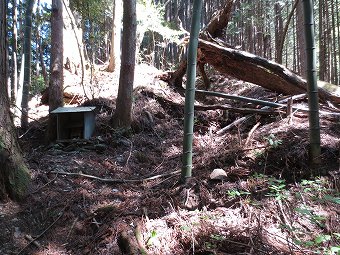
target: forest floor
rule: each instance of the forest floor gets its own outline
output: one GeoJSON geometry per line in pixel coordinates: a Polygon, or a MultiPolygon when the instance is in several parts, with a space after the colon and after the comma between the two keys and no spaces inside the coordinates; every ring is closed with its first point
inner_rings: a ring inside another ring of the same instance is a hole
{"type": "MultiPolygon", "coordinates": [[[[31,100],[31,120],[30,129],[20,136],[20,142],[32,176],[32,183],[26,200],[19,203],[8,201],[0,205],[0,254],[159,254],[340,254],[340,184],[339,159],[340,127],[339,116],[321,115],[322,162],[317,170],[323,174],[311,176],[308,157],[308,117],[306,113],[295,112],[292,118],[287,118],[284,113],[273,115],[248,115],[220,110],[201,110],[195,112],[193,171],[193,177],[186,186],[179,185],[183,134],[183,96],[154,77],[160,72],[150,67],[142,65],[137,68],[132,131],[112,130],[108,124],[115,107],[115,97],[118,86],[118,74],[96,70],[92,81],[85,80],[89,100],[84,99],[83,88],[78,85],[68,87],[70,93],[77,94],[78,104],[97,106],[95,135],[89,140],[74,139],[47,145],[43,142],[46,123],[47,106],[40,105],[40,96],[31,100]],[[248,116],[246,120],[217,135],[218,131],[243,116],[248,116]],[[215,169],[224,169],[216,178],[212,173],[215,169]]],[[[281,96],[257,86],[210,73],[213,90],[271,101],[276,101],[281,96]]],[[[239,108],[252,106],[247,104],[225,99],[198,96],[196,101],[203,105],[228,105],[239,108]]],[[[66,73],[65,85],[78,84],[80,77],[66,73]]],[[[300,100],[297,104],[306,106],[305,100],[300,100]]]]}

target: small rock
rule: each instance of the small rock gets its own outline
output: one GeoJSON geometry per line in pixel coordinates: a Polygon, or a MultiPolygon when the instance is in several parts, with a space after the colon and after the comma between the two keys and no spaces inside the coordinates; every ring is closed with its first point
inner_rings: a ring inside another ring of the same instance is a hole
{"type": "Polygon", "coordinates": [[[20,227],[15,227],[14,230],[14,236],[15,238],[19,238],[21,234],[21,232],[19,228],[20,227]]]}
{"type": "Polygon", "coordinates": [[[227,173],[222,169],[214,169],[210,175],[210,179],[213,180],[225,180],[227,177],[227,173]]]}
{"type": "Polygon", "coordinates": [[[104,140],[101,136],[97,136],[96,138],[99,142],[103,143],[104,141],[104,140]]]}
{"type": "Polygon", "coordinates": [[[116,161],[120,164],[124,163],[125,161],[124,157],[121,155],[119,155],[116,157],[116,161]]]}

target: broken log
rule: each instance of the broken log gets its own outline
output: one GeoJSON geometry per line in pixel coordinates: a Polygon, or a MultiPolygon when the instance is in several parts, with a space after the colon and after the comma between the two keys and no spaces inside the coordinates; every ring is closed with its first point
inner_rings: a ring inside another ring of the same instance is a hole
{"type": "MultiPolygon", "coordinates": [[[[222,36],[223,34],[223,30],[227,27],[232,9],[235,0],[228,0],[225,5],[224,8],[216,12],[213,16],[208,24],[205,28],[203,32],[203,33],[208,33],[210,37],[217,38],[222,36]]],[[[205,38],[203,37],[205,36],[202,37],[202,33],[199,38],[205,38]]]]}
{"type": "MultiPolygon", "coordinates": [[[[208,38],[217,38],[223,35],[223,30],[227,27],[230,17],[232,11],[232,7],[236,0],[227,0],[223,8],[215,13],[207,25],[200,34],[199,37],[203,39],[208,40],[208,38]]],[[[182,83],[183,76],[186,74],[187,65],[186,56],[181,62],[179,66],[176,71],[172,72],[167,72],[157,77],[166,82],[170,85],[180,90],[183,90],[182,83]]],[[[209,80],[204,71],[204,67],[205,63],[200,61],[200,55],[198,51],[198,65],[201,71],[202,77],[206,86],[206,88],[210,86],[209,80]]],[[[184,39],[186,45],[188,42],[187,38],[184,39]]]]}
{"type": "MultiPolygon", "coordinates": [[[[294,95],[304,93],[307,91],[307,82],[302,78],[283,66],[277,63],[247,52],[225,47],[203,40],[199,40],[199,48],[205,62],[213,66],[219,72],[230,75],[238,79],[259,85],[270,90],[289,95],[294,95]]],[[[319,95],[320,99],[338,104],[340,103],[340,97],[335,96],[323,89],[319,87],[319,95]]]]}

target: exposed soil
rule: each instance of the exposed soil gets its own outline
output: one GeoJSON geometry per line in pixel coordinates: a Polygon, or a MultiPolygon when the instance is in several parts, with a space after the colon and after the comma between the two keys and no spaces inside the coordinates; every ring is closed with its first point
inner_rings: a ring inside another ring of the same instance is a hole
{"type": "MultiPolygon", "coordinates": [[[[39,104],[39,97],[31,101],[32,108],[30,129],[20,136],[20,142],[31,172],[32,182],[27,198],[18,204],[10,201],[0,204],[0,254],[195,254],[318,254],[336,254],[336,250],[340,245],[339,151],[340,125],[338,116],[321,115],[322,163],[315,172],[322,174],[317,177],[312,177],[308,157],[308,118],[306,113],[296,112],[291,120],[283,115],[253,115],[220,136],[215,133],[244,115],[220,110],[199,111],[195,112],[193,178],[185,185],[178,184],[181,165],[183,131],[183,96],[154,78],[158,71],[144,66],[137,70],[136,87],[134,91],[134,121],[131,131],[112,130],[109,125],[109,119],[115,107],[115,98],[106,95],[114,95],[117,88],[117,74],[111,74],[97,70],[94,88],[87,80],[86,90],[94,91],[89,99],[84,98],[83,90],[77,83],[79,78],[69,75],[66,80],[77,89],[71,91],[84,99],[79,101],[82,105],[93,105],[97,107],[95,135],[89,141],[77,139],[46,145],[44,141],[47,107],[39,104]],[[223,169],[227,174],[213,181],[209,176],[214,169],[223,169]]],[[[260,87],[211,73],[214,90],[266,100],[274,100],[281,97],[260,87]]],[[[226,104],[236,107],[251,107],[244,103],[210,97],[198,97],[198,104],[226,104]]],[[[306,106],[306,102],[302,99],[297,105],[306,106]]]]}

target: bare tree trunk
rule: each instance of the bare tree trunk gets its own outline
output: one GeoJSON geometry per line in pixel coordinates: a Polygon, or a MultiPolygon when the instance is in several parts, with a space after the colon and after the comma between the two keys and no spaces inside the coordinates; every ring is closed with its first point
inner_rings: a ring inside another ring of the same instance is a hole
{"type": "Polygon", "coordinates": [[[325,43],[324,24],[323,26],[324,18],[324,12],[323,14],[324,6],[324,1],[319,1],[319,46],[319,79],[324,81],[325,79],[326,58],[326,47],[325,43]]]}
{"type": "Polygon", "coordinates": [[[36,71],[36,75],[39,76],[40,76],[40,72],[39,67],[40,64],[41,72],[42,76],[43,76],[45,87],[48,87],[48,78],[46,70],[46,68],[43,57],[43,47],[40,36],[40,31],[39,31],[41,23],[40,10],[39,11],[40,0],[37,1],[36,18],[36,29],[35,33],[36,47],[36,67],[37,65],[36,71]]]}
{"type": "Polygon", "coordinates": [[[116,6],[116,2],[117,1],[113,0],[113,6],[112,29],[111,44],[110,51],[110,55],[109,64],[107,68],[107,71],[110,72],[114,72],[116,67],[116,60],[117,56],[115,56],[115,35],[116,31],[115,26],[116,26],[115,19],[116,6]]]}
{"type": "Polygon", "coordinates": [[[337,51],[336,32],[336,28],[338,25],[339,28],[340,24],[337,25],[335,20],[336,19],[334,3],[334,0],[331,0],[331,13],[332,19],[331,17],[332,26],[331,24],[332,30],[332,50],[333,48],[332,55],[333,62],[332,65],[333,67],[331,73],[331,81],[333,84],[337,84],[339,83],[338,78],[338,74],[337,76],[338,71],[337,66],[338,62],[337,51]]]}
{"type": "Polygon", "coordinates": [[[281,63],[282,61],[282,54],[280,59],[279,60],[280,56],[279,54],[281,42],[282,38],[283,30],[283,24],[282,13],[281,8],[282,8],[280,3],[275,3],[274,7],[275,11],[275,58],[276,62],[281,63]]]}
{"type": "Polygon", "coordinates": [[[300,0],[295,0],[294,4],[287,18],[287,20],[284,28],[280,37],[279,44],[277,47],[277,57],[276,61],[281,64],[282,64],[283,60],[283,51],[284,43],[288,29],[290,22],[293,16],[297,5],[300,0]]]}
{"type": "MultiPolygon", "coordinates": [[[[63,5],[62,0],[52,0],[51,30],[51,70],[49,92],[49,112],[63,105],[63,26],[63,5]]],[[[57,135],[56,122],[56,116],[50,114],[49,116],[48,137],[48,141],[52,141],[56,139],[57,135]]]]}
{"type": "Polygon", "coordinates": [[[1,1],[0,4],[0,167],[0,199],[4,199],[8,196],[14,199],[19,199],[23,198],[29,183],[29,174],[26,166],[23,160],[17,139],[14,126],[11,117],[6,81],[7,75],[6,54],[7,56],[6,33],[6,8],[5,1],[1,1]]]}
{"type": "Polygon", "coordinates": [[[115,69],[119,64],[121,51],[120,52],[121,46],[121,19],[122,5],[121,1],[118,1],[114,0],[113,15],[112,36],[111,41],[110,54],[110,58],[109,65],[106,71],[113,72],[115,69]]]}
{"type": "MultiPolygon", "coordinates": [[[[305,51],[305,47],[306,43],[305,41],[305,37],[300,34],[302,33],[297,33],[298,51],[298,67],[301,67],[297,70],[302,77],[306,78],[306,72],[307,68],[306,59],[307,59],[305,51]]],[[[303,4],[300,0],[297,6],[297,31],[304,31],[304,21],[303,4]]]]}
{"type": "Polygon", "coordinates": [[[136,0],[125,0],[123,3],[123,7],[124,11],[123,16],[123,26],[122,49],[121,67],[120,72],[119,87],[116,106],[116,110],[111,120],[113,127],[117,127],[130,128],[132,120],[132,95],[134,79],[134,75],[136,54],[136,29],[137,25],[136,18],[136,0]]]}
{"type": "Polygon", "coordinates": [[[325,35],[326,55],[326,61],[325,72],[326,78],[325,76],[325,81],[330,82],[331,78],[331,75],[330,75],[332,67],[331,69],[332,62],[331,64],[331,50],[332,46],[331,39],[331,34],[330,17],[328,0],[324,0],[325,9],[323,10],[325,11],[324,13],[325,31],[324,29],[325,35]]]}
{"type": "Polygon", "coordinates": [[[12,0],[12,14],[13,18],[12,31],[12,45],[11,43],[12,49],[12,60],[11,65],[12,63],[11,70],[12,68],[11,79],[11,104],[15,104],[17,94],[18,78],[17,57],[17,53],[18,49],[17,44],[17,5],[16,0],[12,0]]]}
{"type": "MultiPolygon", "coordinates": [[[[337,36],[338,34],[337,39],[338,40],[337,43],[338,51],[339,55],[338,68],[338,85],[340,85],[340,25],[337,26],[337,36]]],[[[338,24],[340,23],[340,13],[339,2],[340,1],[336,0],[336,5],[335,3],[336,7],[337,19],[338,24]]]]}
{"type": "Polygon", "coordinates": [[[46,69],[45,63],[43,57],[43,45],[41,43],[40,36],[38,36],[39,40],[39,50],[38,55],[41,68],[42,75],[44,80],[44,83],[46,87],[49,85],[49,81],[48,76],[46,69]]]}
{"type": "Polygon", "coordinates": [[[24,76],[23,89],[21,106],[22,110],[21,122],[21,126],[23,130],[27,130],[28,126],[28,110],[29,112],[28,106],[31,78],[31,49],[32,27],[32,16],[33,8],[35,1],[36,0],[27,0],[26,5],[25,21],[24,42],[24,57],[25,55],[24,61],[25,65],[24,66],[24,76]]]}

